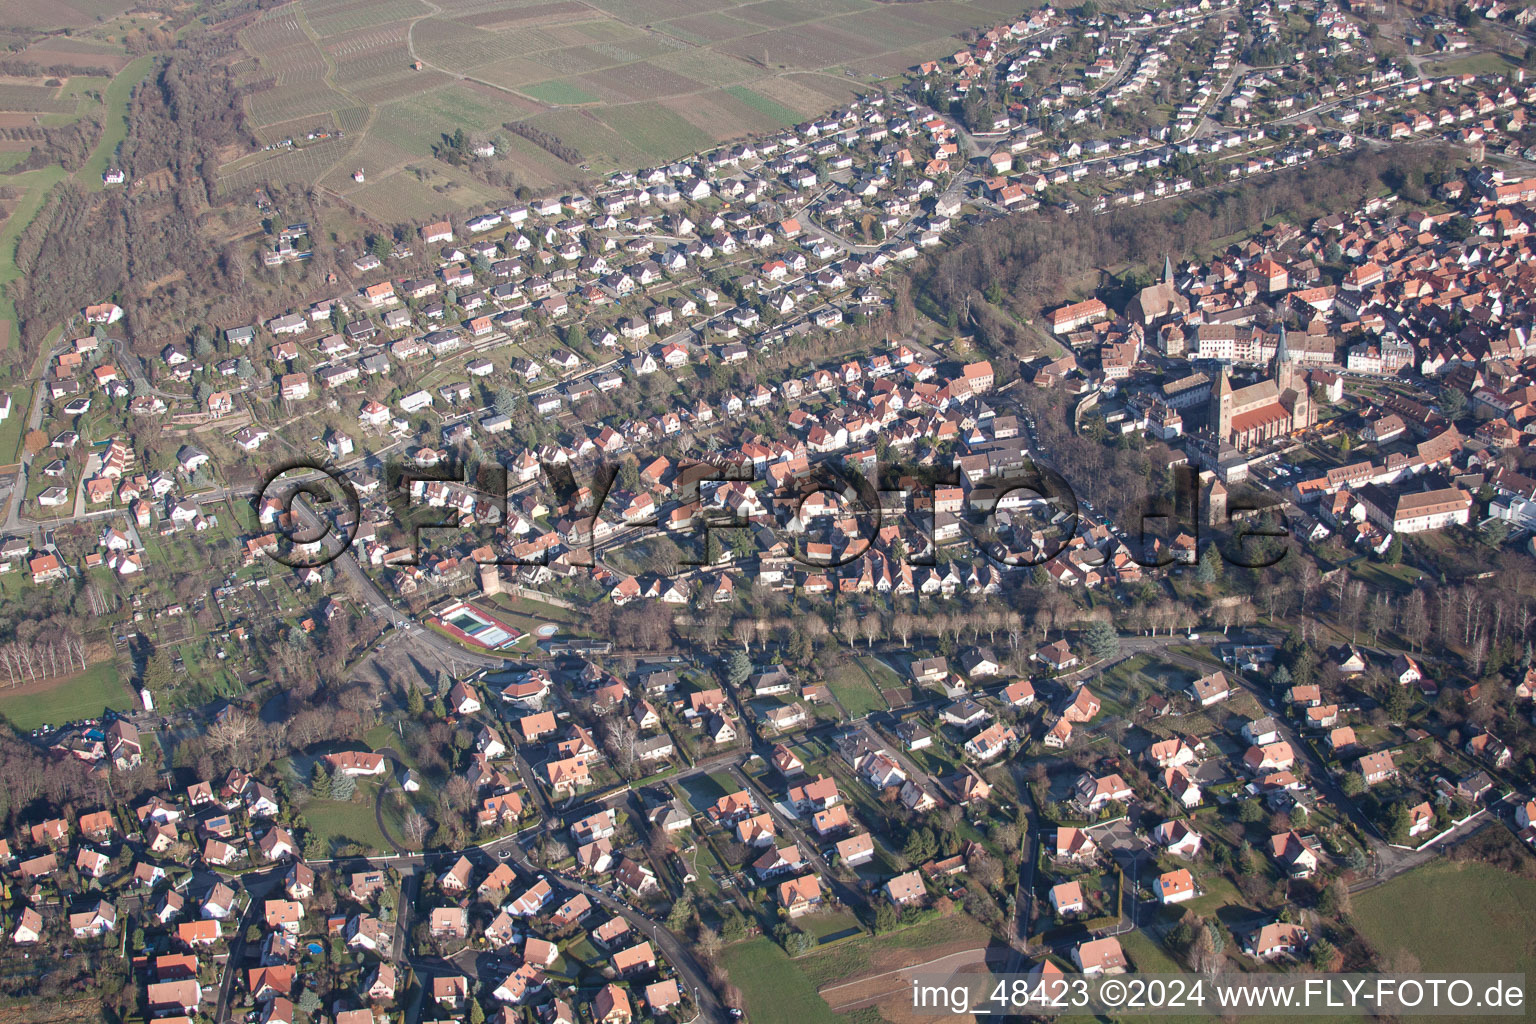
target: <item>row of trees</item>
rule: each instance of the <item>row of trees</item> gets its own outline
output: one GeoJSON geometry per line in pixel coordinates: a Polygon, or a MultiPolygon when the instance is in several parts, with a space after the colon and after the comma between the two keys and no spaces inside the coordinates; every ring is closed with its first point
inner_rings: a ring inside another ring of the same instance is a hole
{"type": "Polygon", "coordinates": [[[561,138],[526,121],[514,121],[505,123],[506,130],[524,138],[568,164],[577,165],[582,163],[583,157],[579,150],[561,138]]]}
{"type": "Polygon", "coordinates": [[[44,619],[27,619],[15,624],[12,641],[0,643],[0,666],[10,687],[86,670],[87,665],[87,646],[84,634],[77,624],[62,616],[54,615],[44,619]]]}

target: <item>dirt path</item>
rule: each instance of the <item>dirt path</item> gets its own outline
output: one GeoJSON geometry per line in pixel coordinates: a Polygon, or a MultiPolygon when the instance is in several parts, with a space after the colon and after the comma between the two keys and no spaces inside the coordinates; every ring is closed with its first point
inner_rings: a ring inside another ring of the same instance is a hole
{"type": "Polygon", "coordinates": [[[971,947],[922,962],[868,975],[821,988],[818,992],[836,1014],[875,1004],[895,994],[908,992],[913,974],[953,971],[968,967],[983,965],[987,962],[988,947],[971,947]]]}
{"type": "MultiPolygon", "coordinates": [[[[324,83],[339,95],[367,111],[365,123],[355,134],[355,141],[332,163],[315,177],[315,184],[319,185],[329,175],[349,160],[366,139],[377,118],[377,106],[363,103],[356,95],[336,81],[338,66],[336,59],[326,51],[323,40],[309,22],[302,4],[296,4],[295,8],[297,24],[320,54],[326,69],[323,78],[324,83]]],[[[413,21],[407,32],[415,26],[413,21]]]]}

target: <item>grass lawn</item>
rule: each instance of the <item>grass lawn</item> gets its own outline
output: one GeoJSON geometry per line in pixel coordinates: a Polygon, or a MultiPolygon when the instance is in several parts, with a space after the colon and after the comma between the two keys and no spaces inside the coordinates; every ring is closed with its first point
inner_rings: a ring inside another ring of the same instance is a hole
{"type": "Polygon", "coordinates": [[[1428,75],[1493,74],[1501,75],[1508,73],[1515,66],[1505,55],[1494,53],[1485,53],[1470,56],[1428,63],[1423,71],[1428,75]]]}
{"type": "Polygon", "coordinates": [[[600,953],[586,936],[583,935],[566,945],[563,951],[563,958],[568,964],[574,961],[584,966],[595,965],[603,965],[606,961],[606,957],[600,953]]]}
{"type": "Polygon", "coordinates": [[[904,685],[904,680],[897,672],[876,656],[867,654],[858,659],[860,663],[871,676],[875,683],[882,688],[900,687],[904,685]]]}
{"type": "Polygon", "coordinates": [[[586,619],[581,611],[561,607],[531,598],[503,594],[497,596],[497,604],[502,604],[511,611],[520,613],[546,621],[551,621],[569,624],[582,624],[586,619]]]}
{"type": "Polygon", "coordinates": [[[488,602],[494,607],[488,609],[501,621],[525,634],[525,640],[530,647],[534,644],[534,631],[546,623],[553,623],[559,626],[561,635],[590,635],[590,630],[580,615],[572,611],[544,603],[499,593],[488,602]]]}
{"type": "MultiPolygon", "coordinates": [[[[406,746],[392,724],[386,721],[367,731],[363,738],[370,750],[378,750],[384,748],[389,748],[399,750],[402,746],[406,746]]],[[[403,756],[406,751],[401,751],[403,756]]]]}
{"type": "Polygon", "coordinates": [[[98,190],[103,187],[102,176],[112,161],[120,144],[127,138],[127,107],[133,88],[146,78],[156,63],[156,57],[147,55],[134,60],[119,73],[105,92],[106,109],[103,113],[105,129],[93,153],[76,174],[87,189],[98,190]]]}
{"type": "Polygon", "coordinates": [[[26,424],[31,412],[33,392],[31,387],[23,386],[9,391],[12,402],[11,413],[4,421],[0,421],[0,466],[18,462],[26,424]]]}
{"type": "Polygon", "coordinates": [[[1211,652],[1209,647],[1193,645],[1178,645],[1167,648],[1170,652],[1182,655],[1186,657],[1205,662],[1217,668],[1224,668],[1223,663],[1215,656],[1211,652]]]}
{"type": "MultiPolygon", "coordinates": [[[[681,789],[687,802],[696,813],[703,813],[728,791],[709,776],[695,775],[676,783],[676,787],[681,789]]],[[[734,792],[738,788],[732,780],[730,791],[734,792]]]]}
{"type": "Polygon", "coordinates": [[[310,829],[319,836],[338,844],[354,842],[376,852],[392,852],[377,825],[374,808],[374,790],[370,787],[359,786],[360,795],[354,801],[344,802],[315,799],[305,804],[303,808],[304,817],[310,829]]]}
{"type": "Polygon", "coordinates": [[[1412,566],[1404,565],[1391,566],[1365,560],[1355,564],[1353,570],[1359,577],[1380,588],[1400,592],[1406,592],[1414,586],[1422,574],[1420,570],[1412,566]]]}
{"type": "Polygon", "coordinates": [[[1132,962],[1137,972],[1148,974],[1171,974],[1182,973],[1183,969],[1166,952],[1161,945],[1138,930],[1119,936],[1122,948],[1132,962]]]}
{"type": "Polygon", "coordinates": [[[851,912],[819,913],[805,916],[798,922],[801,929],[815,936],[820,943],[851,933],[858,933],[863,930],[858,920],[851,912]]]}
{"type": "Polygon", "coordinates": [[[1118,662],[1101,672],[1098,678],[1107,683],[1112,683],[1124,687],[1140,672],[1146,668],[1151,663],[1152,659],[1150,655],[1140,654],[1118,662]]]}
{"type": "Polygon", "coordinates": [[[1385,956],[1402,949],[1417,957],[1424,971],[1536,972],[1536,947],[1529,924],[1536,912],[1536,883],[1485,865],[1434,861],[1354,898],[1354,920],[1362,935],[1385,956]]]}
{"type": "Polygon", "coordinates": [[[853,660],[837,667],[826,679],[828,687],[851,718],[860,718],[874,711],[884,711],[887,706],[863,661],[853,660]]]}
{"type": "MultiPolygon", "coordinates": [[[[15,263],[16,243],[21,233],[40,211],[51,188],[68,176],[62,166],[54,165],[33,171],[0,177],[0,184],[20,190],[24,193],[0,229],[0,289],[6,288],[21,275],[15,263]]],[[[11,320],[10,331],[16,332],[14,304],[8,295],[0,298],[0,319],[11,320]]]]}
{"type": "Polygon", "coordinates": [[[1103,702],[1106,708],[1112,714],[1125,715],[1134,709],[1126,707],[1132,682],[1152,664],[1151,656],[1142,654],[1117,662],[1085,682],[1103,702]]]}
{"type": "Polygon", "coordinates": [[[732,983],[740,988],[745,997],[748,1017],[759,1024],[834,1024],[838,1019],[806,976],[778,945],[765,936],[730,946],[724,953],[724,961],[732,983]]]}
{"type": "Polygon", "coordinates": [[[66,722],[100,715],[104,708],[125,709],[132,705],[132,697],[121,683],[115,662],[98,663],[44,691],[10,695],[0,694],[0,712],[18,729],[30,730],[46,723],[57,726],[66,722]]]}
{"type": "Polygon", "coordinates": [[[1180,913],[1172,919],[1177,920],[1185,909],[1192,909],[1201,914],[1209,916],[1215,914],[1224,906],[1244,906],[1245,902],[1235,886],[1228,878],[1213,871],[1207,870],[1200,873],[1198,877],[1198,883],[1204,894],[1179,906],[1164,908],[1170,912],[1176,910],[1180,913]]]}
{"type": "Polygon", "coordinates": [[[422,793],[407,794],[406,803],[402,804],[397,800],[403,791],[393,787],[384,797],[384,816],[389,834],[402,846],[411,849],[421,849],[420,845],[412,843],[406,836],[405,819],[411,810],[415,810],[430,822],[429,801],[421,799],[422,793]]]}

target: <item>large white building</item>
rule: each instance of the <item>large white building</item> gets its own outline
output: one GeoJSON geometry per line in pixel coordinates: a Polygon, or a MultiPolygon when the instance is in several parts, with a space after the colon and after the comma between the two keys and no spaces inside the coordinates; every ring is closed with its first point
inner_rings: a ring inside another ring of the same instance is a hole
{"type": "Polygon", "coordinates": [[[1394,533],[1407,534],[1442,529],[1451,525],[1467,525],[1473,497],[1459,488],[1447,488],[1422,492],[1392,493],[1372,485],[1360,489],[1358,493],[1370,519],[1383,529],[1394,533]]]}

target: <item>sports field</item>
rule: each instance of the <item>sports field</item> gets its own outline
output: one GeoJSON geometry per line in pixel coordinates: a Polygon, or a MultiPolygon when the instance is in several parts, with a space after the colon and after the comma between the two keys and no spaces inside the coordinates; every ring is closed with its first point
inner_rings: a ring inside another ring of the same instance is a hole
{"type": "Polygon", "coordinates": [[[29,730],[45,724],[58,726],[71,721],[98,716],[107,708],[122,710],[133,705],[129,692],[122,684],[115,664],[108,661],[92,665],[84,672],[60,680],[19,687],[14,690],[0,689],[0,712],[18,729],[29,730]]]}
{"type": "Polygon", "coordinates": [[[1013,18],[1033,5],[1024,0],[892,4],[860,0],[519,0],[492,6],[470,0],[299,0],[267,11],[238,34],[247,58],[238,65],[252,127],[265,143],[293,139],[294,148],[233,156],[223,170],[222,188],[233,191],[265,181],[317,184],[388,220],[485,205],[484,171],[495,170],[537,190],[589,178],[593,173],[671,160],[728,139],[772,130],[819,115],[870,84],[899,75],[918,62],[951,53],[958,33],[1013,18]],[[460,128],[496,145],[497,153],[471,172],[436,159],[446,137],[460,128]],[[503,129],[522,120],[559,141],[553,152],[503,129]]]}

